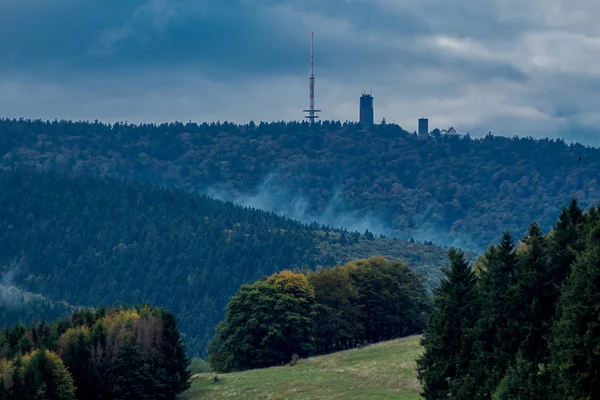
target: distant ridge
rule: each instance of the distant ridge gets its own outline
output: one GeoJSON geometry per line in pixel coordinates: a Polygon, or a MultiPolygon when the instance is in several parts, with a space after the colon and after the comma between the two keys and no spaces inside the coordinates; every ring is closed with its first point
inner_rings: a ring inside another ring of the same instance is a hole
{"type": "Polygon", "coordinates": [[[504,228],[518,236],[525,233],[527,221],[537,221],[547,230],[554,222],[554,215],[574,196],[585,209],[599,198],[600,150],[578,144],[568,144],[561,140],[501,137],[492,135],[477,139],[464,135],[445,135],[417,138],[395,124],[377,124],[367,133],[358,123],[342,123],[338,121],[255,123],[241,125],[222,123],[111,124],[57,121],[0,120],[0,165],[6,167],[34,166],[48,170],[79,171],[159,184],[199,192],[215,188],[238,199],[256,195],[268,176],[275,174],[280,178],[268,190],[278,196],[272,210],[292,215],[286,207],[301,199],[305,213],[327,223],[327,217],[344,214],[359,218],[369,218],[388,235],[481,251],[499,239],[504,228]]]}

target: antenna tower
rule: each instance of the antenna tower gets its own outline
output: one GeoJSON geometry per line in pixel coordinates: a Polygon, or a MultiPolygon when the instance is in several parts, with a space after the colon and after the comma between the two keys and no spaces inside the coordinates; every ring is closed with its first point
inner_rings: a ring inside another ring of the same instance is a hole
{"type": "Polygon", "coordinates": [[[310,105],[308,110],[304,110],[302,111],[310,113],[304,117],[309,119],[311,123],[316,119],[320,118],[316,113],[322,111],[314,109],[314,79],[315,81],[314,72],[314,34],[315,33],[311,32],[311,52],[309,89],[310,95],[309,94],[310,100],[310,105]]]}

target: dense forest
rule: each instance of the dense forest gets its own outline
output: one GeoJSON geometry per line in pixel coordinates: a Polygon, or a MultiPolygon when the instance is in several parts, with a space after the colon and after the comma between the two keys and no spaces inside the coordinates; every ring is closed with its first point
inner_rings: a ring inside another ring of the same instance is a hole
{"type": "Polygon", "coordinates": [[[130,183],[111,178],[102,178],[71,173],[71,177],[60,173],[0,170],[0,271],[3,281],[10,282],[17,299],[3,296],[2,325],[64,315],[73,307],[149,303],[172,310],[176,315],[191,355],[205,355],[208,343],[214,334],[217,323],[223,319],[228,301],[241,285],[289,268],[331,266],[359,257],[378,255],[405,260],[419,273],[428,274],[430,281],[435,283],[441,266],[447,264],[443,249],[435,246],[376,237],[369,232],[362,234],[332,229],[316,224],[305,224],[270,213],[251,209],[174,189],[165,189],[152,184],[130,183]],[[26,314],[22,312],[24,305],[31,305],[26,314]]]}
{"type": "Polygon", "coordinates": [[[285,122],[238,125],[227,123],[141,125],[56,121],[0,120],[0,165],[7,167],[35,166],[40,168],[67,171],[75,170],[179,187],[189,191],[213,193],[224,198],[239,200],[250,198],[257,204],[298,217],[318,216],[336,225],[366,219],[390,236],[430,240],[437,243],[482,250],[498,240],[505,228],[515,235],[525,234],[528,221],[536,221],[543,226],[550,226],[558,210],[572,198],[577,198],[585,209],[600,193],[597,180],[600,175],[600,150],[558,140],[495,137],[491,134],[481,139],[450,135],[417,137],[392,124],[379,124],[367,133],[358,124],[323,121],[316,124],[285,122]]]}
{"type": "Polygon", "coordinates": [[[52,301],[38,294],[25,291],[12,284],[0,283],[0,328],[4,326],[20,322],[28,324],[33,323],[41,319],[50,320],[69,315],[77,309],[63,301],[52,301]]]}
{"type": "Polygon", "coordinates": [[[113,400],[151,400],[156,399],[173,400],[190,386],[189,360],[174,316],[170,312],[145,305],[136,307],[100,308],[94,310],[79,310],[69,317],[59,319],[50,324],[42,320],[30,326],[17,325],[0,330],[0,400],[90,400],[94,399],[113,400]]]}
{"type": "Polygon", "coordinates": [[[406,264],[399,261],[387,261],[381,257],[375,257],[365,260],[355,260],[345,265],[304,272],[283,271],[262,279],[251,285],[242,285],[228,305],[225,320],[218,325],[217,333],[210,346],[210,365],[216,372],[228,372],[293,363],[300,358],[337,351],[363,344],[388,340],[421,332],[429,306],[429,300],[424,278],[413,271],[406,264]]]}
{"type": "Polygon", "coordinates": [[[562,212],[550,233],[544,235],[538,224],[532,223],[520,244],[516,246],[509,232],[505,232],[499,244],[489,248],[472,269],[457,250],[451,253],[452,266],[444,271],[445,276],[434,292],[434,304],[426,325],[422,340],[425,352],[418,362],[424,397],[429,400],[447,399],[482,400],[533,400],[600,399],[600,375],[598,306],[600,301],[600,206],[591,207],[585,214],[574,200],[562,212]]]}

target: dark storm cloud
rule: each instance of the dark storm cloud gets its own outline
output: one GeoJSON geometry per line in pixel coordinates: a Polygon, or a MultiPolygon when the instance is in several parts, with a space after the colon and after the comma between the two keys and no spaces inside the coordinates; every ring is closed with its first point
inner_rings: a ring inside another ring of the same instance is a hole
{"type": "Polygon", "coordinates": [[[565,136],[596,144],[599,102],[595,97],[600,80],[600,29],[593,18],[600,10],[600,5],[590,0],[482,0],[477,2],[430,0],[135,0],[5,0],[0,3],[0,110],[1,116],[142,121],[181,120],[230,120],[234,121],[300,119],[307,102],[307,83],[310,30],[316,31],[317,104],[327,119],[357,119],[357,98],[361,90],[373,89],[376,117],[399,123],[412,130],[418,117],[427,113],[433,127],[455,126],[459,131],[480,135],[491,131],[508,135],[565,136]]]}

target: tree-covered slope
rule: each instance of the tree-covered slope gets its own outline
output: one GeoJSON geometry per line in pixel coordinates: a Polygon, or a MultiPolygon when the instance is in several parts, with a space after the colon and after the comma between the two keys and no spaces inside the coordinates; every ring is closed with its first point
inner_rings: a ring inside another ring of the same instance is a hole
{"type": "Polygon", "coordinates": [[[27,324],[35,322],[41,319],[50,320],[65,316],[77,309],[63,301],[51,301],[38,294],[25,291],[12,284],[6,283],[0,283],[0,327],[19,321],[27,324]]]}
{"type": "Polygon", "coordinates": [[[567,145],[563,141],[507,138],[490,136],[480,139],[451,136],[420,138],[409,134],[396,125],[379,125],[371,132],[362,131],[358,125],[324,121],[312,126],[306,123],[282,123],[238,125],[228,124],[182,124],[144,125],[0,120],[0,163],[5,166],[37,165],[49,169],[72,170],[79,169],[97,174],[107,174],[215,193],[221,196],[281,211],[299,218],[306,215],[319,216],[335,225],[342,220],[350,225],[362,216],[387,231],[424,240],[483,249],[499,239],[504,228],[522,235],[530,221],[537,221],[543,226],[550,226],[558,210],[575,196],[585,208],[600,195],[597,178],[600,174],[600,150],[579,145],[567,145]]]}
{"type": "MultiPolygon", "coordinates": [[[[226,304],[240,285],[288,268],[337,264],[367,251],[370,243],[378,243],[380,239],[344,231],[332,230],[317,224],[307,225],[275,214],[247,208],[174,189],[166,189],[153,185],[80,175],[67,176],[51,172],[32,172],[0,170],[0,264],[3,277],[10,277],[12,284],[26,291],[40,294],[52,301],[62,300],[78,306],[90,306],[148,302],[175,311],[192,354],[203,354],[217,324],[224,316],[226,304]]],[[[386,240],[387,257],[415,260],[423,249],[423,262],[414,263],[416,271],[437,270],[446,263],[445,250],[436,246],[417,245],[397,240],[386,240]]],[[[8,318],[0,322],[4,325],[16,322],[8,318]]]]}

